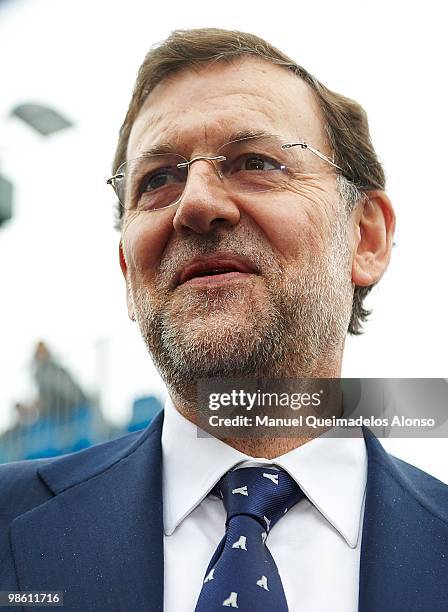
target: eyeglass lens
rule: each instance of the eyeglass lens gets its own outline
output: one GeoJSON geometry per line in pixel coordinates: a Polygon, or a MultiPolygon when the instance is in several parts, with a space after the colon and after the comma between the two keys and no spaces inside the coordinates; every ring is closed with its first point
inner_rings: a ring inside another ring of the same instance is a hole
{"type": "MultiPolygon", "coordinates": [[[[226,188],[235,193],[251,193],[283,189],[287,186],[294,172],[305,170],[304,165],[312,156],[301,148],[283,150],[281,146],[283,141],[275,137],[258,137],[233,141],[220,147],[213,156],[221,156],[225,158],[221,161],[198,158],[204,163],[213,164],[216,180],[222,180],[226,188]]],[[[165,154],[163,155],[145,155],[122,164],[117,172],[119,178],[115,178],[115,186],[120,202],[127,210],[148,211],[164,208],[177,203],[182,197],[187,181],[189,169],[195,162],[195,158],[185,165],[188,160],[177,154],[165,154]]]]}

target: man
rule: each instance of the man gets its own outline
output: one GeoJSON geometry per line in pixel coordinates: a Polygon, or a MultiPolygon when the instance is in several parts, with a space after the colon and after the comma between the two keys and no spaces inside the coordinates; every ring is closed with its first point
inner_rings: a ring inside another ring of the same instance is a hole
{"type": "MultiPolygon", "coordinates": [[[[119,196],[120,263],[126,281],[129,315],[137,324],[170,393],[165,410],[143,434],[136,434],[57,460],[4,467],[1,474],[4,505],[0,570],[2,590],[64,590],[66,610],[127,610],[208,611],[232,608],[243,610],[375,611],[448,610],[448,488],[425,473],[388,455],[367,429],[362,437],[311,438],[299,430],[291,437],[197,437],[198,383],[205,379],[239,379],[339,378],[346,332],[358,333],[367,314],[362,300],[388,267],[395,221],[391,204],[384,191],[384,175],[369,138],[366,116],[356,103],[329,91],[311,75],[265,41],[248,34],[218,30],[179,31],[150,52],[142,65],[118,145],[111,182],[119,196]],[[281,512],[268,487],[285,497],[281,512]]],[[[333,412],[340,415],[341,406],[335,402],[333,412]]]]}

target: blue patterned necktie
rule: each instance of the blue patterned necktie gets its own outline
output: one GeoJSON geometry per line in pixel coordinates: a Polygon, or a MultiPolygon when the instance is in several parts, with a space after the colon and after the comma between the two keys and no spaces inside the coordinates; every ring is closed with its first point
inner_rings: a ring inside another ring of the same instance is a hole
{"type": "Polygon", "coordinates": [[[289,612],[283,587],[276,564],[266,544],[266,540],[271,529],[304,495],[300,488],[286,472],[265,468],[251,467],[238,469],[227,473],[211,492],[222,498],[227,512],[226,532],[213,556],[207,569],[195,612],[221,612],[226,608],[237,608],[242,612],[289,612]]]}

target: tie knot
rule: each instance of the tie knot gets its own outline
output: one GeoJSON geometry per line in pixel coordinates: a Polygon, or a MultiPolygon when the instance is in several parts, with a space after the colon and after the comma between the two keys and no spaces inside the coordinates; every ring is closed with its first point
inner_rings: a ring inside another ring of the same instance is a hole
{"type": "Polygon", "coordinates": [[[264,528],[268,532],[281,517],[293,506],[305,496],[299,486],[285,471],[266,468],[251,467],[237,469],[227,473],[214,488],[213,492],[222,498],[227,514],[227,524],[235,515],[247,515],[257,519],[264,528]]]}

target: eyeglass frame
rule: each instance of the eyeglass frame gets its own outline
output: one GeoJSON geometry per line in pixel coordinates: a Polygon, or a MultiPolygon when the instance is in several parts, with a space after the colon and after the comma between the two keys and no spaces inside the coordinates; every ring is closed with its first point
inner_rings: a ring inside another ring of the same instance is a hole
{"type": "MultiPolygon", "coordinates": [[[[175,154],[186,160],[175,165],[178,169],[189,168],[191,164],[197,161],[210,161],[215,169],[220,179],[223,180],[224,176],[220,170],[213,162],[218,161],[226,161],[227,157],[220,155],[210,156],[200,155],[188,160],[179,154],[175,154]]],[[[297,146],[304,150],[308,150],[322,160],[326,162],[343,173],[343,169],[332,161],[317,149],[311,146],[302,140],[301,142],[288,142],[279,146],[283,150],[289,149],[297,146]]],[[[118,173],[107,179],[106,184],[111,185],[124,211],[132,209],[126,209],[124,204],[120,199],[114,181],[120,178],[125,178],[125,173],[118,173]]],[[[183,192],[179,199],[165,207],[150,209],[143,212],[154,212],[157,210],[163,210],[171,207],[179,203],[182,198],[183,192]]],[[[220,146],[219,149],[235,142],[253,139],[258,136],[249,136],[249,137],[233,140],[220,146]]],[[[145,154],[136,158],[123,162],[119,167],[132,161],[145,157],[145,154]]]]}

